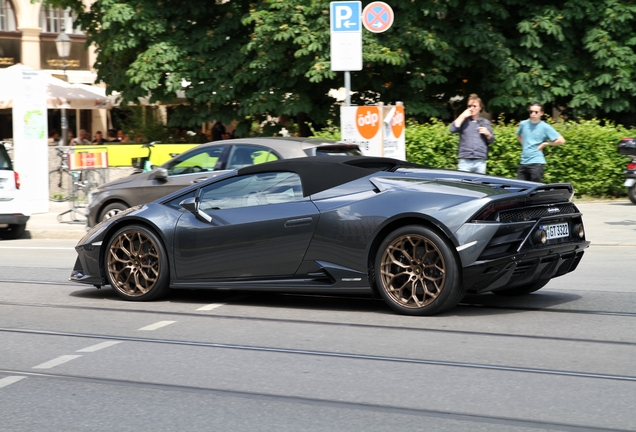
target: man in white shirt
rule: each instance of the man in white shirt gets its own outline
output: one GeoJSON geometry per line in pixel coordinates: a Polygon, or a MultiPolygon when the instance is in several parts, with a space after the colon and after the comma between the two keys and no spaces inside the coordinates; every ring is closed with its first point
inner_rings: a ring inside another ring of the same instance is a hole
{"type": "Polygon", "coordinates": [[[87,139],[88,135],[87,131],[84,129],[80,129],[79,134],[79,136],[73,140],[72,141],[72,145],[88,145],[92,143],[87,139]]]}

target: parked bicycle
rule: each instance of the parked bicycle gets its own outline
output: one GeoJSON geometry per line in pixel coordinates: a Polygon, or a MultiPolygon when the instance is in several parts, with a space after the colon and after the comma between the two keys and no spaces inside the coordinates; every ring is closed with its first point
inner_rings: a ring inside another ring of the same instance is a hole
{"type": "Polygon", "coordinates": [[[49,172],[49,200],[56,202],[62,202],[71,200],[76,201],[87,201],[89,193],[91,190],[104,183],[104,179],[101,173],[97,170],[70,170],[68,162],[69,152],[64,149],[56,149],[57,154],[60,159],[58,167],[49,172]]]}

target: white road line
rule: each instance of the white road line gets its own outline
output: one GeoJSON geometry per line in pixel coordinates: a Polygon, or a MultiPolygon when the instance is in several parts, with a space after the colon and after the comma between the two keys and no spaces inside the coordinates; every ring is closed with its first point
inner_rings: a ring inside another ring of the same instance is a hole
{"type": "Polygon", "coordinates": [[[238,295],[227,299],[226,302],[222,303],[215,303],[203,306],[195,310],[200,311],[207,311],[215,309],[228,304],[234,301],[236,301],[244,298],[248,296],[246,295],[238,295]]]}
{"type": "Polygon", "coordinates": [[[171,324],[177,322],[175,321],[162,321],[143,327],[137,330],[146,331],[152,331],[171,324]]]}
{"type": "Polygon", "coordinates": [[[0,388],[2,388],[17,382],[27,377],[23,376],[9,376],[2,379],[0,379],[0,388]]]}
{"type": "Polygon", "coordinates": [[[74,248],[72,247],[35,247],[15,246],[0,246],[0,249],[15,249],[36,250],[74,250],[74,248]]]}
{"type": "Polygon", "coordinates": [[[215,309],[222,306],[226,305],[226,303],[214,303],[195,309],[198,311],[207,311],[215,309]]]}
{"type": "Polygon", "coordinates": [[[35,369],[47,369],[52,368],[59,365],[67,362],[76,358],[78,358],[82,356],[80,355],[65,355],[52,360],[33,367],[35,369]]]}
{"type": "Polygon", "coordinates": [[[120,343],[123,341],[107,341],[89,347],[78,350],[75,352],[94,352],[120,343]]]}

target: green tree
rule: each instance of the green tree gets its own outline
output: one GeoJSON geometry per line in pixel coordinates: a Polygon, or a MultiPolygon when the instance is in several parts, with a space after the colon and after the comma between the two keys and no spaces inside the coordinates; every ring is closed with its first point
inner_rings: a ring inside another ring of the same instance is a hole
{"type": "MultiPolygon", "coordinates": [[[[454,115],[449,99],[477,92],[486,102],[490,112],[507,114],[508,118],[522,118],[528,101],[537,100],[563,110],[566,115],[634,120],[636,87],[634,77],[636,36],[630,28],[636,13],[636,3],[631,0],[422,0],[394,2],[395,23],[387,32],[376,34],[363,30],[363,71],[352,72],[352,104],[404,101],[409,117],[421,120],[432,118],[451,119],[454,115]]],[[[169,103],[182,89],[188,102],[175,108],[170,122],[187,127],[212,119],[243,121],[238,133],[268,115],[294,117],[300,127],[306,119],[316,127],[338,120],[338,106],[328,92],[343,85],[343,73],[330,71],[329,4],[328,0],[239,0],[221,1],[199,0],[97,0],[85,11],[80,0],[47,0],[52,4],[71,7],[78,12],[80,23],[97,50],[97,74],[110,90],[120,91],[128,101],[151,94],[153,100],[169,103]]]]}

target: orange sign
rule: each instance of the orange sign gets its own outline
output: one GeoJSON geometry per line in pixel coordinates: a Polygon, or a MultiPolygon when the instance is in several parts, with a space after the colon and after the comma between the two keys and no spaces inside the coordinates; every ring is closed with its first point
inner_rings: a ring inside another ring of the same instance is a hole
{"type": "Polygon", "coordinates": [[[361,106],[357,108],[356,115],[356,126],[358,131],[363,138],[368,139],[375,137],[380,129],[381,123],[379,110],[377,106],[361,106]]]}
{"type": "Polygon", "coordinates": [[[391,121],[391,129],[395,138],[400,138],[403,132],[405,125],[405,114],[403,106],[399,105],[395,107],[395,112],[391,121]]]}
{"type": "Polygon", "coordinates": [[[70,170],[97,169],[100,168],[108,168],[108,152],[75,152],[68,154],[68,164],[70,170]]]}

